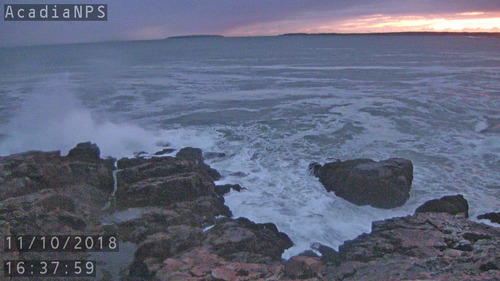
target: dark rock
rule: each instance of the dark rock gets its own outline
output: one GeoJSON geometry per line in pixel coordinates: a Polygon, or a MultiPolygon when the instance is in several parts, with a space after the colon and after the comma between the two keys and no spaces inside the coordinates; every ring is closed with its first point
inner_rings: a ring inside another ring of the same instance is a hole
{"type": "Polygon", "coordinates": [[[181,174],[176,176],[152,178],[148,179],[119,188],[115,194],[117,205],[124,207],[162,206],[175,202],[191,200],[201,196],[209,195],[214,193],[214,188],[213,184],[207,183],[203,180],[203,177],[197,173],[190,173],[188,174],[181,174]]]}
{"type": "Polygon", "coordinates": [[[241,178],[248,176],[249,175],[245,173],[240,171],[241,172],[236,172],[229,174],[229,176],[233,176],[241,178]]]}
{"type": "Polygon", "coordinates": [[[317,277],[322,277],[322,272],[324,265],[320,262],[319,258],[314,257],[298,256],[294,256],[285,263],[284,271],[286,276],[291,278],[298,279],[305,279],[317,277]]]}
{"type": "Polygon", "coordinates": [[[146,163],[150,162],[153,159],[135,158],[122,158],[117,161],[117,165],[118,169],[123,169],[131,167],[140,165],[146,163]]]}
{"type": "Polygon", "coordinates": [[[213,159],[222,158],[226,157],[226,154],[222,152],[207,152],[203,154],[205,160],[209,160],[213,159]]]}
{"type": "Polygon", "coordinates": [[[203,157],[202,150],[198,148],[186,147],[187,148],[183,148],[176,154],[176,158],[180,158],[189,160],[197,162],[203,162],[204,158],[203,157]]]}
{"type": "Polygon", "coordinates": [[[495,223],[500,224],[500,213],[498,212],[490,212],[492,213],[488,213],[480,215],[476,218],[481,219],[485,219],[490,220],[490,221],[495,223]]]}
{"type": "Polygon", "coordinates": [[[89,142],[80,143],[74,148],[70,150],[67,156],[67,157],[77,159],[83,161],[98,161],[100,158],[100,151],[99,147],[95,144],[94,144],[89,141],[89,142]]]}
{"type": "Polygon", "coordinates": [[[285,233],[279,232],[276,226],[272,223],[258,224],[252,222],[245,218],[239,218],[237,219],[222,219],[217,222],[214,227],[205,233],[203,245],[220,256],[232,261],[245,262],[255,262],[262,261],[261,256],[268,257],[276,261],[281,260],[281,256],[284,251],[294,244],[285,233]],[[241,251],[247,253],[246,255],[241,255],[241,251]]]}
{"type": "Polygon", "coordinates": [[[320,173],[322,165],[316,162],[312,162],[314,163],[310,163],[308,168],[309,174],[313,176],[318,177],[320,176],[320,173]]]}
{"type": "Polygon", "coordinates": [[[136,158],[143,158],[149,156],[149,153],[148,153],[144,151],[139,151],[141,152],[134,152],[133,154],[135,159],[136,158]]]}
{"type": "MultiPolygon", "coordinates": [[[[399,158],[391,158],[386,160],[377,162],[369,159],[360,159],[328,163],[322,166],[319,170],[319,180],[328,191],[334,191],[336,195],[345,199],[357,205],[369,205],[374,207],[387,209],[397,207],[402,205],[408,200],[413,178],[413,166],[410,160],[399,158]]],[[[318,168],[315,168],[318,175],[318,168]]]]}
{"type": "Polygon", "coordinates": [[[246,189],[237,184],[227,184],[223,185],[216,185],[215,187],[215,191],[217,194],[222,196],[230,192],[230,190],[234,190],[238,192],[239,192],[243,189],[246,189]]]}
{"type": "Polygon", "coordinates": [[[462,195],[458,194],[460,195],[446,196],[441,198],[428,201],[423,204],[416,209],[415,213],[419,213],[436,212],[448,213],[454,215],[462,215],[468,219],[468,210],[469,208],[467,200],[462,195]]]}
{"type": "Polygon", "coordinates": [[[319,243],[313,243],[311,246],[312,249],[316,250],[321,253],[321,258],[320,258],[322,262],[332,264],[338,264],[340,261],[340,257],[338,252],[332,248],[319,243]]]}
{"type": "Polygon", "coordinates": [[[172,148],[166,148],[162,150],[154,153],[154,155],[158,156],[172,153],[176,150],[172,148]]]}
{"type": "Polygon", "coordinates": [[[52,193],[50,193],[44,196],[43,195],[38,199],[37,204],[48,210],[53,209],[59,209],[71,212],[75,211],[76,205],[75,201],[70,197],[66,195],[62,194],[52,193]]]}

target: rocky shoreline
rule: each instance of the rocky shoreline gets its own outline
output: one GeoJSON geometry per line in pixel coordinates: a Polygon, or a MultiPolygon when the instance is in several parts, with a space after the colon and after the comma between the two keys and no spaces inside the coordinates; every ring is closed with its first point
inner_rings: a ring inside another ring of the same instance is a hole
{"type": "MultiPolygon", "coordinates": [[[[0,158],[0,235],[118,235],[122,251],[101,256],[90,254],[90,258],[98,259],[98,280],[229,280],[492,280],[497,280],[500,275],[500,228],[468,220],[468,202],[459,195],[432,200],[419,207],[414,215],[373,222],[371,231],[343,244],[337,251],[323,245],[312,245],[312,250],[283,261],[280,255],[294,243],[272,223],[259,224],[244,218],[233,218],[230,210],[224,203],[223,193],[240,191],[243,187],[235,185],[217,186],[214,182],[222,176],[205,163],[201,149],[183,148],[174,156],[145,158],[101,159],[98,145],[82,142],[63,157],[59,152],[46,152],[32,151],[0,158]],[[110,265],[121,255],[126,264],[110,265]],[[132,254],[125,254],[126,244],[132,254]]],[[[413,166],[404,159],[390,159],[378,162],[362,159],[359,161],[311,165],[311,170],[328,189],[356,204],[388,208],[401,205],[407,200],[412,178],[413,166]],[[361,188],[367,183],[388,188],[385,194],[372,203],[361,188]],[[385,176],[378,181],[367,178],[374,171],[385,176]],[[354,197],[344,190],[350,186],[359,186],[354,197]],[[346,180],[338,180],[332,173],[349,174],[346,180]],[[395,178],[396,185],[388,184],[387,179],[395,178]],[[383,201],[388,195],[395,195],[394,200],[383,201]]],[[[22,259],[89,259],[88,253],[33,252],[13,251],[2,253],[0,261],[22,259]]],[[[483,218],[498,219],[498,213],[489,213],[483,218]]],[[[68,280],[55,278],[45,280],[68,280]]],[[[3,238],[0,247],[5,247],[3,238]]]]}

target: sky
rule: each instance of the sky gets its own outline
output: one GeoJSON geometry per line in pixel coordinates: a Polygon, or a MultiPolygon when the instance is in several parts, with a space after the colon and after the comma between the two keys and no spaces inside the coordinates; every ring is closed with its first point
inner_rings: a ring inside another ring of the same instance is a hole
{"type": "Polygon", "coordinates": [[[68,1],[46,0],[37,1],[29,0],[0,0],[1,8],[4,14],[4,4],[60,4],[67,3],[108,4],[108,21],[102,22],[24,22],[0,21],[0,46],[16,46],[124,40],[139,40],[160,39],[172,36],[200,34],[217,34],[227,36],[266,36],[287,33],[323,33],[327,32],[352,33],[415,31],[435,31],[500,32],[500,0],[97,0],[68,1]]]}

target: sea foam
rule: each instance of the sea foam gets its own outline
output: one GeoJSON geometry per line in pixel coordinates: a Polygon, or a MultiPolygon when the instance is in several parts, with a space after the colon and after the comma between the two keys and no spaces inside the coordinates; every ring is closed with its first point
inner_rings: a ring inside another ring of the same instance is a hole
{"type": "Polygon", "coordinates": [[[102,157],[119,157],[132,156],[134,152],[144,151],[150,153],[157,151],[163,146],[168,144],[174,147],[189,146],[195,146],[205,148],[213,143],[210,136],[201,136],[197,130],[148,130],[132,123],[118,123],[95,118],[91,110],[84,107],[75,94],[74,87],[71,82],[69,73],[51,76],[37,87],[25,100],[12,118],[2,129],[5,137],[0,144],[0,155],[7,155],[32,150],[40,150],[44,151],[61,150],[62,154],[66,153],[79,142],[90,141],[98,144],[102,153],[102,157]]]}

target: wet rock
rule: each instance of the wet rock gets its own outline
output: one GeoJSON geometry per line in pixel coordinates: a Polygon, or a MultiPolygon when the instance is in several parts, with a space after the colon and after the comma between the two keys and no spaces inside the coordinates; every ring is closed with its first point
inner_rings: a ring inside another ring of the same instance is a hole
{"type": "Polygon", "coordinates": [[[309,174],[313,176],[318,177],[320,176],[320,173],[322,165],[316,162],[312,162],[314,163],[310,163],[308,168],[309,174]]]}
{"type": "Polygon", "coordinates": [[[224,185],[216,185],[215,187],[215,191],[218,195],[222,196],[230,192],[230,190],[234,190],[238,192],[245,188],[242,187],[238,184],[226,184],[224,185]]]}
{"type": "Polygon", "coordinates": [[[500,213],[498,212],[490,212],[492,213],[488,213],[480,215],[476,218],[481,219],[485,219],[490,220],[490,221],[495,223],[500,224],[500,213]]]}
{"type": "Polygon", "coordinates": [[[322,271],[324,266],[319,259],[315,257],[299,256],[295,256],[290,259],[285,263],[284,270],[286,276],[291,278],[298,279],[305,279],[317,277],[322,277],[322,271]]]}
{"type": "Polygon", "coordinates": [[[248,174],[240,171],[239,172],[235,172],[228,175],[230,176],[234,176],[235,177],[242,178],[248,176],[248,174]]]}
{"type": "Polygon", "coordinates": [[[210,160],[215,159],[222,158],[226,157],[226,154],[222,152],[207,152],[203,154],[205,160],[210,160]]]}
{"type": "Polygon", "coordinates": [[[320,260],[325,263],[334,264],[338,264],[340,260],[339,253],[335,250],[332,248],[319,243],[312,243],[311,248],[319,252],[320,252],[321,256],[320,260]]]}
{"type": "Polygon", "coordinates": [[[154,153],[154,155],[159,156],[172,153],[176,150],[172,148],[166,148],[162,150],[154,153]]]}
{"type": "Polygon", "coordinates": [[[70,150],[67,156],[69,158],[77,159],[83,161],[99,161],[100,159],[100,150],[98,146],[94,143],[93,143],[89,142],[80,143],[74,148],[70,150]]]}
{"type": "Polygon", "coordinates": [[[239,218],[237,219],[222,219],[217,222],[214,227],[205,233],[203,244],[207,248],[230,261],[245,262],[261,262],[269,259],[277,261],[281,260],[282,253],[294,244],[285,233],[279,232],[276,226],[272,223],[260,224],[256,224],[245,218],[239,218]]]}
{"type": "Polygon", "coordinates": [[[415,213],[438,212],[448,213],[454,215],[461,215],[468,218],[468,210],[469,208],[467,200],[462,195],[458,194],[460,195],[446,196],[441,198],[428,201],[423,204],[416,209],[415,213]]]}
{"type": "Polygon", "coordinates": [[[374,207],[387,209],[397,207],[402,205],[408,200],[413,178],[413,166],[410,160],[399,158],[391,158],[386,160],[377,162],[370,159],[360,159],[328,163],[319,168],[314,165],[315,173],[319,175],[319,179],[327,191],[333,191],[336,195],[345,199],[357,205],[369,205],[374,207]]]}
{"type": "Polygon", "coordinates": [[[186,147],[187,148],[183,148],[176,154],[176,158],[180,158],[189,160],[193,161],[198,162],[198,163],[203,162],[204,158],[203,157],[202,150],[198,148],[186,147]]]}

